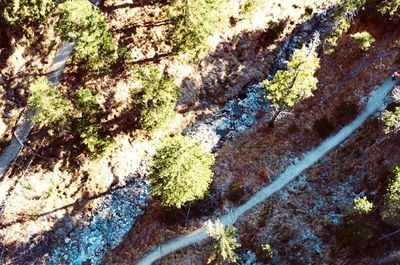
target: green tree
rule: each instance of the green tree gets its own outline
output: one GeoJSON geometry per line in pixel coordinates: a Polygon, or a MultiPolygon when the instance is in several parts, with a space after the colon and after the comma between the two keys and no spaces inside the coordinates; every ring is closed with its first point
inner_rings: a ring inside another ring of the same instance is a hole
{"type": "Polygon", "coordinates": [[[396,14],[400,7],[400,0],[383,0],[381,4],[379,5],[378,6],[378,11],[382,14],[386,14],[392,16],[396,14]]]}
{"type": "Polygon", "coordinates": [[[102,135],[102,120],[104,113],[94,94],[88,89],[79,89],[76,94],[76,106],[78,110],[80,117],[78,120],[78,131],[83,144],[85,144],[89,151],[92,157],[96,157],[102,155],[106,151],[110,144],[110,141],[102,135]]]}
{"type": "Polygon", "coordinates": [[[108,29],[107,25],[103,17],[97,8],[96,8],[87,0],[69,0],[59,5],[58,9],[62,14],[62,18],[58,21],[56,29],[60,34],[63,40],[75,42],[73,61],[84,64],[84,69],[88,72],[99,74],[107,71],[112,64],[116,62],[118,55],[117,48],[108,29]]]}
{"type": "Polygon", "coordinates": [[[55,5],[53,0],[0,0],[0,6],[1,14],[6,23],[16,30],[18,31],[22,31],[26,33],[30,27],[37,26],[45,21],[49,16],[54,9],[55,5]]]}
{"type": "Polygon", "coordinates": [[[385,129],[385,133],[390,133],[400,127],[400,107],[396,107],[394,111],[392,111],[386,110],[383,115],[381,119],[384,123],[386,127],[385,129]]]}
{"type": "Polygon", "coordinates": [[[235,252],[240,245],[236,238],[237,238],[237,233],[235,227],[226,227],[217,219],[214,226],[209,226],[209,231],[210,235],[214,242],[214,247],[209,259],[208,263],[215,261],[219,264],[221,264],[224,262],[236,262],[237,258],[237,254],[235,252]]]}
{"type": "Polygon", "coordinates": [[[229,24],[229,8],[230,0],[173,0],[169,9],[169,15],[172,21],[173,26],[169,33],[171,41],[174,45],[174,50],[177,52],[183,52],[186,54],[196,62],[202,61],[209,49],[209,38],[219,29],[229,24]]]}
{"type": "Polygon", "coordinates": [[[381,213],[382,219],[387,223],[394,226],[400,226],[400,166],[396,166],[393,170],[393,175],[387,189],[386,193],[384,197],[384,204],[381,213]]]}
{"type": "Polygon", "coordinates": [[[370,33],[366,31],[361,31],[363,32],[358,32],[350,35],[352,39],[358,42],[360,46],[360,47],[363,51],[367,51],[376,40],[375,39],[370,33]]]}
{"type": "Polygon", "coordinates": [[[64,99],[60,92],[56,88],[52,88],[48,80],[44,79],[40,79],[31,84],[29,88],[30,95],[28,99],[28,105],[36,110],[36,114],[33,116],[32,121],[40,124],[40,125],[59,129],[64,128],[68,120],[72,116],[73,110],[73,106],[68,100],[64,99]]]}
{"type": "Polygon", "coordinates": [[[214,161],[214,156],[210,153],[204,150],[200,144],[194,142],[189,138],[179,135],[167,138],[160,149],[158,149],[151,165],[151,173],[149,176],[149,181],[152,186],[152,195],[160,200],[161,204],[166,207],[171,207],[180,208],[184,205],[203,198],[207,191],[212,180],[213,173],[210,168],[214,161]]]}
{"type": "Polygon", "coordinates": [[[176,116],[174,111],[178,97],[178,89],[171,79],[163,77],[162,73],[154,67],[147,67],[140,70],[137,76],[139,86],[132,90],[131,96],[134,108],[139,114],[139,123],[142,128],[149,131],[162,127],[169,122],[176,116]]]}
{"type": "Polygon", "coordinates": [[[299,101],[312,96],[312,91],[316,89],[318,80],[314,76],[315,72],[319,69],[319,59],[315,50],[319,43],[319,39],[317,36],[310,45],[309,47],[305,45],[300,49],[294,51],[291,61],[287,62],[288,67],[288,71],[279,70],[274,77],[272,81],[266,80],[262,82],[268,90],[266,97],[271,101],[273,107],[277,108],[277,109],[270,123],[270,127],[273,127],[276,119],[280,112],[285,109],[290,109],[299,101]]]}

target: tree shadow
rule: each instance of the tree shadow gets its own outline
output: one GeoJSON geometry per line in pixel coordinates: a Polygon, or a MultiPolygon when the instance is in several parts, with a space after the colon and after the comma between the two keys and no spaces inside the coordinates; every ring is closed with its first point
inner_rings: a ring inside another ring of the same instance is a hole
{"type": "Polygon", "coordinates": [[[112,12],[119,9],[132,8],[137,8],[141,7],[154,5],[158,2],[162,2],[163,1],[147,0],[139,0],[137,1],[132,1],[132,3],[124,3],[122,4],[109,6],[105,7],[104,5],[104,1],[102,1],[102,3],[100,7],[102,11],[108,13],[108,12],[112,12]]]}

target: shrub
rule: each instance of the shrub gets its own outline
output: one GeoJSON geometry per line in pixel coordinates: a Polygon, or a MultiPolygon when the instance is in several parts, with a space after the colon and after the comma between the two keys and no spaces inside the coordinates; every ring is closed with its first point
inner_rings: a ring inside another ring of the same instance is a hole
{"type": "Polygon", "coordinates": [[[363,197],[359,197],[354,199],[354,208],[353,206],[354,211],[358,213],[359,214],[366,214],[371,213],[371,212],[373,208],[373,203],[369,202],[367,198],[365,196],[363,197]]]}
{"type": "Polygon", "coordinates": [[[311,16],[314,12],[314,8],[312,6],[308,5],[305,7],[305,14],[308,14],[306,15],[311,16]]]}
{"type": "Polygon", "coordinates": [[[73,109],[72,105],[68,100],[64,99],[60,92],[56,88],[52,88],[50,82],[45,79],[40,79],[31,84],[29,88],[30,95],[28,99],[28,105],[36,110],[36,114],[33,116],[32,121],[41,125],[46,126],[50,128],[55,128],[60,129],[64,128],[68,120],[72,114],[73,109]]]}
{"type": "Polygon", "coordinates": [[[106,151],[110,144],[110,141],[104,137],[101,133],[102,129],[101,119],[104,114],[99,103],[98,103],[96,98],[89,89],[79,89],[76,94],[76,102],[77,108],[81,114],[78,123],[78,131],[83,144],[85,144],[88,149],[92,157],[97,157],[101,155],[106,151]]]}
{"type": "Polygon", "coordinates": [[[266,243],[267,244],[262,244],[261,247],[262,253],[263,251],[263,256],[267,259],[272,259],[273,257],[273,251],[271,245],[266,243]]]}
{"type": "Polygon", "coordinates": [[[244,195],[244,191],[243,187],[241,183],[237,181],[233,181],[229,186],[229,188],[228,199],[232,201],[232,202],[236,202],[240,200],[243,196],[244,195]]]}
{"type": "Polygon", "coordinates": [[[107,71],[112,64],[116,62],[118,55],[117,48],[113,41],[111,34],[109,33],[107,25],[98,9],[95,9],[89,1],[85,0],[69,0],[59,5],[58,9],[62,14],[62,18],[58,21],[56,29],[60,33],[63,40],[72,41],[76,42],[75,44],[73,60],[75,63],[84,63],[84,69],[88,72],[99,74],[107,71]]]}
{"type": "Polygon", "coordinates": [[[152,195],[160,200],[162,206],[171,207],[180,208],[185,205],[204,197],[212,180],[213,173],[210,168],[214,161],[214,156],[210,153],[204,150],[200,144],[196,143],[191,139],[180,135],[171,138],[167,138],[160,149],[158,149],[151,164],[151,173],[149,176],[149,181],[152,186],[152,195]]]}
{"type": "Polygon", "coordinates": [[[367,51],[376,40],[375,39],[370,33],[366,31],[361,31],[363,32],[358,32],[350,35],[352,39],[359,43],[360,47],[363,51],[367,51]]]}
{"type": "Polygon", "coordinates": [[[33,27],[37,26],[45,21],[49,16],[54,9],[54,0],[7,0],[5,1],[0,1],[0,6],[1,14],[6,23],[16,30],[19,31],[27,32],[29,27],[33,27]]]}
{"type": "Polygon", "coordinates": [[[393,174],[391,180],[387,188],[386,193],[384,197],[384,203],[381,214],[383,221],[391,225],[396,226],[400,226],[400,166],[397,166],[392,170],[393,174]]]}
{"type": "Polygon", "coordinates": [[[236,262],[237,258],[236,249],[241,246],[237,241],[236,236],[237,238],[237,233],[235,227],[226,227],[217,220],[214,227],[210,227],[209,230],[210,235],[214,242],[214,248],[210,256],[208,263],[215,261],[219,264],[225,262],[236,262]]]}
{"type": "Polygon", "coordinates": [[[396,130],[400,127],[400,107],[395,107],[394,111],[386,110],[382,116],[381,119],[384,123],[386,128],[385,129],[385,133],[390,133],[396,130]]]}
{"type": "Polygon", "coordinates": [[[289,126],[288,128],[288,132],[291,134],[295,134],[295,133],[299,132],[299,128],[296,123],[292,122],[289,126]]]}
{"type": "Polygon", "coordinates": [[[148,67],[140,70],[138,77],[139,83],[139,87],[133,90],[131,94],[134,109],[139,113],[139,125],[145,130],[150,131],[162,127],[169,122],[176,116],[174,111],[178,97],[178,89],[171,79],[163,77],[161,73],[155,68],[151,67],[148,67]]]}
{"type": "Polygon", "coordinates": [[[344,125],[351,121],[353,119],[358,115],[359,111],[358,106],[354,101],[350,100],[345,100],[347,101],[342,101],[338,107],[336,109],[336,118],[339,124],[344,125]]]}
{"type": "Polygon", "coordinates": [[[334,130],[334,125],[325,117],[323,117],[316,120],[313,125],[313,130],[318,133],[319,136],[323,138],[324,138],[330,135],[334,130]]]}
{"type": "Polygon", "coordinates": [[[337,228],[336,235],[336,243],[337,247],[342,248],[347,247],[357,254],[361,254],[372,241],[376,235],[366,224],[354,221],[353,219],[342,224],[337,228]]]}
{"type": "Polygon", "coordinates": [[[400,0],[383,0],[379,6],[378,4],[378,11],[382,14],[386,14],[392,16],[396,14],[400,7],[400,0]]]}

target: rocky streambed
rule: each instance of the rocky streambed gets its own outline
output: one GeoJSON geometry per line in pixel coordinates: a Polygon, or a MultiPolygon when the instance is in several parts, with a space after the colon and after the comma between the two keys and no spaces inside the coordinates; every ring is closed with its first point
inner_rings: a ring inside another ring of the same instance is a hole
{"type": "MultiPolygon", "coordinates": [[[[146,161],[143,161],[138,173],[127,180],[124,186],[116,188],[98,199],[95,209],[79,219],[66,235],[62,242],[58,243],[56,248],[51,250],[47,262],[51,264],[100,264],[103,258],[107,252],[119,245],[125,235],[134,225],[137,218],[142,215],[148,202],[150,188],[146,180],[146,161]]],[[[207,150],[216,151],[223,141],[252,128],[257,122],[257,116],[260,115],[266,119],[273,114],[269,102],[264,96],[263,86],[259,84],[253,84],[244,89],[244,97],[231,100],[223,107],[215,111],[213,115],[200,120],[192,126],[185,129],[182,133],[205,143],[207,150]]],[[[283,61],[289,58],[294,49],[299,47],[311,38],[316,28],[320,26],[320,22],[325,22],[326,13],[319,13],[315,18],[302,25],[284,42],[273,69],[278,69],[284,67],[283,61]]],[[[330,26],[326,22],[323,26],[330,26]]]]}

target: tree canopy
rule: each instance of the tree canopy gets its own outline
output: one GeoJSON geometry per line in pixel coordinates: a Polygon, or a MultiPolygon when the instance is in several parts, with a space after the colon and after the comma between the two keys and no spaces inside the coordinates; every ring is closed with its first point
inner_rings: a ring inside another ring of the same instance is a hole
{"type": "Polygon", "coordinates": [[[384,197],[384,203],[383,208],[381,214],[382,218],[385,222],[395,226],[400,226],[400,166],[396,166],[393,170],[393,175],[387,189],[387,191],[384,197]]]}
{"type": "Polygon", "coordinates": [[[172,40],[175,47],[175,51],[181,51],[186,53],[195,61],[199,61],[203,59],[209,50],[209,39],[222,25],[228,25],[229,21],[229,0],[173,0],[169,9],[169,15],[172,20],[173,28],[169,31],[171,42],[172,40]]]}
{"type": "Polygon", "coordinates": [[[30,95],[28,99],[28,105],[33,108],[37,111],[36,115],[32,119],[32,121],[51,128],[63,128],[73,112],[73,106],[68,100],[64,99],[60,92],[56,88],[52,88],[50,82],[45,79],[39,79],[30,85],[29,89],[30,95]]]}
{"type": "Polygon", "coordinates": [[[133,89],[131,94],[134,109],[139,112],[139,123],[142,128],[148,131],[151,131],[162,126],[170,121],[176,116],[174,111],[178,97],[178,89],[171,79],[165,78],[160,71],[153,67],[140,68],[137,78],[139,82],[139,86],[133,89]]]}
{"type": "Polygon", "coordinates": [[[390,133],[400,127],[400,107],[397,107],[393,110],[395,111],[386,110],[383,115],[381,119],[384,123],[386,127],[385,129],[385,133],[390,133]]]}
{"type": "Polygon", "coordinates": [[[31,26],[36,26],[44,22],[49,16],[54,9],[55,5],[53,0],[0,0],[0,6],[1,14],[4,20],[13,28],[18,31],[25,31],[31,26]]]}
{"type": "Polygon", "coordinates": [[[237,258],[237,254],[235,252],[240,245],[236,238],[237,238],[237,230],[233,227],[225,227],[218,219],[214,226],[210,226],[209,229],[210,235],[214,242],[214,247],[209,259],[208,263],[215,261],[219,264],[221,264],[224,262],[236,262],[237,258]]]}
{"type": "Polygon", "coordinates": [[[107,25],[98,9],[93,6],[88,0],[69,0],[59,5],[58,9],[63,14],[57,25],[57,29],[63,39],[68,41],[75,42],[73,61],[84,63],[84,69],[88,72],[97,73],[101,73],[108,70],[109,67],[116,61],[118,56],[117,52],[117,48],[108,29],[107,25]]]}
{"type": "Polygon", "coordinates": [[[214,155],[204,150],[200,144],[187,137],[179,135],[167,138],[160,149],[156,153],[153,161],[151,165],[151,173],[149,176],[149,181],[152,186],[152,195],[159,199],[162,205],[166,207],[171,207],[180,208],[185,205],[204,197],[212,180],[213,173],[210,167],[214,161],[214,155]]]}
{"type": "Polygon", "coordinates": [[[305,45],[300,49],[295,50],[291,60],[287,62],[288,70],[279,70],[274,77],[272,81],[266,80],[263,83],[267,89],[267,93],[266,97],[271,101],[272,105],[279,110],[286,109],[290,109],[299,101],[312,96],[312,91],[317,88],[318,79],[314,75],[319,68],[319,59],[315,49],[318,44],[318,40],[316,38],[309,46],[305,45]]]}

